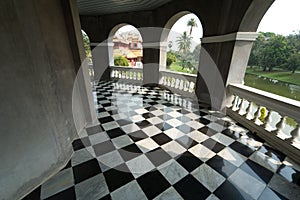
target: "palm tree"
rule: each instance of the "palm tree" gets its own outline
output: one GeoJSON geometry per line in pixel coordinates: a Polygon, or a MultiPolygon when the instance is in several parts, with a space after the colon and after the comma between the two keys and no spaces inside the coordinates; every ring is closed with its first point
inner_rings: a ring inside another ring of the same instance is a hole
{"type": "Polygon", "coordinates": [[[186,59],[188,55],[190,52],[191,45],[191,41],[192,37],[189,35],[188,35],[186,31],[180,36],[178,36],[176,41],[179,49],[180,54],[180,58],[182,65],[182,69],[186,67],[186,59]]]}
{"type": "Polygon", "coordinates": [[[180,52],[184,55],[186,55],[190,50],[191,45],[191,41],[192,37],[190,35],[189,36],[185,30],[182,35],[177,37],[177,40],[176,41],[179,49],[179,53],[180,52]]]}
{"type": "Polygon", "coordinates": [[[190,36],[192,33],[193,27],[198,27],[197,23],[194,18],[192,18],[187,22],[187,26],[190,26],[190,34],[189,32],[190,36]]]}

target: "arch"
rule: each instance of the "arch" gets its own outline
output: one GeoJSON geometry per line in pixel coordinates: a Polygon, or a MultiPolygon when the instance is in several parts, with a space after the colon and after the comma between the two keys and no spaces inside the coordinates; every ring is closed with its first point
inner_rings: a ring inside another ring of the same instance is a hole
{"type": "MultiPolygon", "coordinates": [[[[166,68],[167,50],[167,45],[168,47],[167,41],[171,31],[172,27],[183,17],[189,14],[193,14],[199,19],[200,23],[200,24],[197,25],[200,26],[203,31],[203,26],[200,18],[197,14],[189,11],[181,11],[175,14],[171,17],[169,19],[166,23],[163,30],[161,34],[160,43],[161,41],[160,50],[160,59],[159,61],[160,69],[164,69],[166,68]]],[[[203,33],[202,31],[202,36],[200,37],[203,37],[203,33]]]]}
{"type": "Polygon", "coordinates": [[[138,61],[139,67],[143,64],[141,62],[142,58],[143,54],[142,55],[143,49],[142,42],[142,37],[140,32],[137,28],[130,24],[125,23],[121,23],[113,27],[109,33],[109,36],[107,40],[108,47],[109,63],[110,66],[114,66],[114,51],[115,45],[113,40],[117,32],[122,28],[126,26],[130,26],[133,27],[138,34],[138,36],[141,40],[141,42],[139,39],[137,43],[131,43],[132,41],[128,44],[128,47],[126,47],[130,53],[129,54],[134,56],[133,58],[130,59],[132,65],[136,66],[137,62],[135,61],[138,61]],[[136,50],[141,50],[141,51],[137,53],[140,55],[136,55],[137,51],[136,53],[136,50]],[[136,58],[134,57],[136,56],[138,57],[136,58]]]}

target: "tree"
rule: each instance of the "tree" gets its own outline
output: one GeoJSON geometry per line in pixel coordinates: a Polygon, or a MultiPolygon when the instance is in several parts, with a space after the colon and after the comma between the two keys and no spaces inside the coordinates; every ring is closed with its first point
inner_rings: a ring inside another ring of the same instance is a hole
{"type": "Polygon", "coordinates": [[[251,67],[256,66],[261,66],[262,55],[261,54],[262,49],[266,41],[265,40],[265,36],[260,31],[259,35],[253,45],[249,59],[248,65],[251,67]]]}
{"type": "Polygon", "coordinates": [[[188,35],[186,31],[180,36],[178,36],[176,41],[179,49],[180,58],[182,65],[181,63],[182,69],[183,69],[188,66],[185,63],[187,59],[187,57],[190,52],[191,45],[191,41],[192,37],[189,35],[188,35]]]}
{"type": "Polygon", "coordinates": [[[84,31],[82,31],[82,35],[84,44],[84,47],[86,55],[87,58],[91,58],[92,54],[91,56],[90,42],[89,39],[87,35],[84,31]]]}
{"type": "Polygon", "coordinates": [[[197,23],[194,18],[192,18],[187,22],[187,26],[190,26],[190,31],[189,35],[193,34],[192,33],[193,27],[198,27],[197,23]]]}
{"type": "Polygon", "coordinates": [[[114,58],[114,65],[117,66],[129,66],[128,60],[124,57],[120,56],[118,56],[114,58]]]}
{"type": "Polygon", "coordinates": [[[169,41],[168,44],[169,49],[171,50],[171,49],[173,45],[173,41],[169,41]]]}
{"type": "Polygon", "coordinates": [[[291,54],[287,60],[287,64],[288,68],[289,69],[293,72],[291,73],[295,73],[296,69],[300,67],[300,52],[292,54],[291,54]]]}
{"type": "Polygon", "coordinates": [[[167,66],[170,66],[172,63],[177,61],[176,55],[173,53],[172,52],[168,52],[167,55],[167,66]]]}

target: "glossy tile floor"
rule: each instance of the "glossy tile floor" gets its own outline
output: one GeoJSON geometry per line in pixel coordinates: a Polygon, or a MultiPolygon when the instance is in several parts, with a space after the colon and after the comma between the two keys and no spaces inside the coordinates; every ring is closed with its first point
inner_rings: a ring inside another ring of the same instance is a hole
{"type": "Polygon", "coordinates": [[[265,142],[224,115],[209,111],[209,107],[184,99],[165,90],[158,88],[143,87],[113,82],[100,82],[96,90],[98,115],[101,125],[89,128],[73,144],[75,152],[71,160],[65,168],[29,195],[24,199],[92,199],[129,199],[173,199],[254,199],[271,200],[282,199],[300,199],[300,169],[296,164],[284,155],[268,146],[265,142]]]}

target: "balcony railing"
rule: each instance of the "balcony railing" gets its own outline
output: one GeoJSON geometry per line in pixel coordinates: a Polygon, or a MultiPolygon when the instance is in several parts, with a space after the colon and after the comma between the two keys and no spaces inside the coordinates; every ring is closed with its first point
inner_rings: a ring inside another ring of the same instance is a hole
{"type": "Polygon", "coordinates": [[[159,83],[162,85],[163,85],[169,89],[173,92],[184,96],[187,97],[195,98],[195,85],[197,77],[197,75],[193,74],[184,73],[178,72],[176,72],[164,70],[162,71],[160,71],[160,79],[159,83]]]}
{"type": "Polygon", "coordinates": [[[228,92],[231,97],[231,101],[227,107],[227,114],[250,130],[256,133],[268,143],[284,153],[288,156],[299,162],[300,160],[300,136],[299,138],[300,130],[300,103],[297,101],[283,97],[243,85],[239,84],[233,84],[228,86],[228,92]]]}
{"type": "Polygon", "coordinates": [[[113,66],[111,66],[110,69],[110,75],[112,80],[121,80],[127,82],[137,83],[141,83],[143,80],[143,68],[134,67],[113,66]]]}

